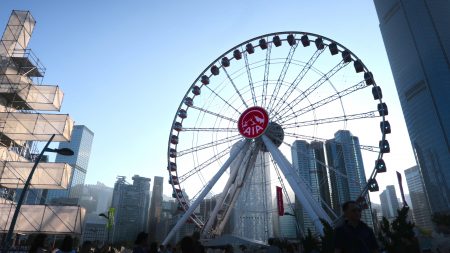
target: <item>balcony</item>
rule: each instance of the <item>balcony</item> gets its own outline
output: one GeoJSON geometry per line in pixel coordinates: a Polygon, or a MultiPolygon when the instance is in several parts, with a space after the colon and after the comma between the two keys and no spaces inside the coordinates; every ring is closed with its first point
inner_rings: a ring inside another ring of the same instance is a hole
{"type": "Polygon", "coordinates": [[[24,157],[4,146],[0,146],[0,161],[17,161],[28,162],[28,160],[24,158],[24,157]]]}
{"type": "MultiPolygon", "coordinates": [[[[81,235],[85,214],[85,209],[78,206],[58,206],[36,205],[23,205],[20,210],[17,222],[14,229],[14,233],[38,233],[61,234],[74,234],[81,235]]],[[[15,209],[9,204],[0,204],[0,233],[6,233],[9,229],[12,217],[15,209]]]]}
{"type": "MultiPolygon", "coordinates": [[[[39,163],[35,171],[31,181],[31,186],[35,189],[67,189],[72,171],[71,166],[64,163],[39,163]]],[[[15,189],[17,188],[22,189],[29,175],[34,164],[33,162],[24,162],[0,161],[0,186],[6,188],[15,189]]]]}
{"type": "Polygon", "coordinates": [[[48,114],[11,112],[0,112],[0,131],[5,135],[12,140],[27,141],[25,140],[36,141],[47,141],[54,133],[55,135],[53,142],[59,142],[70,141],[72,131],[74,122],[67,114],[48,114]]]}
{"type": "Polygon", "coordinates": [[[9,102],[8,104],[18,110],[31,110],[54,111],[58,111],[60,110],[64,94],[58,86],[48,85],[34,85],[28,77],[14,74],[6,74],[4,75],[0,75],[0,95],[4,97],[9,102]]]}
{"type": "Polygon", "coordinates": [[[21,75],[31,77],[43,77],[45,73],[46,68],[42,64],[37,56],[33,52],[31,49],[16,49],[12,53],[10,58],[19,71],[17,72],[21,75]]]}

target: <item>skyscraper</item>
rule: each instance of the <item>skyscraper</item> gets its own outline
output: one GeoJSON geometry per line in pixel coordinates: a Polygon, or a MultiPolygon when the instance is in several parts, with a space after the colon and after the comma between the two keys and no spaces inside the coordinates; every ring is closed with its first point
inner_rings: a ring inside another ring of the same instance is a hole
{"type": "MultiPolygon", "coordinates": [[[[351,200],[356,200],[366,184],[366,180],[364,166],[358,137],[354,136],[347,130],[340,130],[335,133],[335,138],[327,141],[326,142],[327,163],[333,169],[329,171],[330,177],[331,199],[332,207],[337,215],[342,213],[341,207],[344,202],[351,200]]],[[[373,226],[373,220],[370,205],[368,210],[363,210],[362,215],[362,220],[370,226],[373,226]]]]}
{"type": "MultiPolygon", "coordinates": [[[[330,192],[326,164],[324,149],[324,144],[321,142],[311,142],[311,144],[302,140],[296,140],[293,144],[291,149],[292,157],[292,163],[294,168],[306,184],[311,191],[312,195],[319,203],[323,200],[329,206],[331,206],[330,192]]],[[[315,231],[315,227],[312,221],[306,212],[302,208],[296,198],[296,212],[300,224],[306,232],[308,228],[313,232],[315,231]]],[[[325,210],[327,210],[325,206],[323,206],[325,210]]]]}
{"type": "Polygon", "coordinates": [[[419,172],[418,166],[415,166],[405,170],[405,175],[410,195],[413,212],[415,223],[418,227],[427,229],[432,230],[433,226],[431,219],[431,214],[430,212],[428,200],[425,194],[421,176],[419,172]]]}
{"type": "Polygon", "coordinates": [[[381,207],[383,216],[390,220],[394,219],[397,215],[397,210],[399,209],[399,205],[394,185],[388,185],[384,191],[380,194],[381,207]]]}
{"type": "Polygon", "coordinates": [[[113,230],[112,234],[113,242],[133,242],[139,232],[148,230],[148,215],[150,199],[150,183],[151,179],[135,175],[133,178],[133,184],[128,184],[125,177],[121,176],[118,177],[114,187],[112,203],[111,207],[115,208],[115,213],[113,230]]]}
{"type": "Polygon", "coordinates": [[[164,236],[158,228],[158,224],[159,224],[161,220],[161,216],[163,196],[163,177],[155,176],[154,178],[153,189],[151,198],[149,222],[149,229],[148,229],[151,242],[152,241],[162,241],[164,236]]]}
{"type": "Polygon", "coordinates": [[[59,148],[71,148],[74,152],[74,156],[69,156],[57,155],[55,161],[61,163],[68,163],[72,168],[72,176],[67,190],[48,190],[48,194],[43,193],[48,203],[56,203],[61,201],[65,203],[68,202],[64,199],[71,199],[73,204],[78,204],[78,201],[82,193],[89,162],[94,133],[84,125],[75,125],[73,129],[72,137],[70,142],[60,142],[59,148]]]}
{"type": "Polygon", "coordinates": [[[380,24],[380,28],[398,93],[412,145],[428,197],[432,212],[450,212],[450,150],[449,138],[450,126],[450,99],[450,37],[450,31],[447,26],[450,22],[450,1],[396,0],[374,0],[380,24]]]}

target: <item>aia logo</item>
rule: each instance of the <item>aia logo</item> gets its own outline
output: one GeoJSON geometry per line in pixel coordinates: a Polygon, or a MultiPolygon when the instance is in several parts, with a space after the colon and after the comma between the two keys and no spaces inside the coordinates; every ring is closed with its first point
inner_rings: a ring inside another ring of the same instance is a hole
{"type": "Polygon", "coordinates": [[[267,127],[269,123],[269,119],[268,114],[264,108],[256,106],[247,109],[242,113],[238,121],[238,129],[241,135],[242,135],[246,138],[251,139],[256,138],[263,134],[267,127]]]}

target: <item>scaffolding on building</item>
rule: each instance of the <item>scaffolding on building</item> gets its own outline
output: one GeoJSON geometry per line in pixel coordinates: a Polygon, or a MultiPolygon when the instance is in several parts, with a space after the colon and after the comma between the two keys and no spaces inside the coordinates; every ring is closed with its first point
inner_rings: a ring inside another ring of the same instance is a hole
{"type": "MultiPolygon", "coordinates": [[[[10,221],[15,209],[14,192],[22,188],[34,164],[35,154],[39,153],[37,149],[38,143],[42,141],[48,141],[51,136],[55,135],[53,141],[58,142],[70,141],[74,122],[68,115],[56,113],[60,111],[64,94],[58,85],[48,85],[42,83],[46,70],[39,58],[27,47],[36,23],[30,12],[13,10],[0,41],[0,233],[8,231],[10,221]],[[47,111],[44,114],[38,111],[47,111]]],[[[14,233],[31,233],[40,232],[56,234],[81,234],[81,225],[84,218],[84,210],[78,206],[22,205],[14,233]]],[[[72,168],[67,164],[44,162],[38,165],[31,182],[31,189],[67,189],[70,181],[72,168]]]]}

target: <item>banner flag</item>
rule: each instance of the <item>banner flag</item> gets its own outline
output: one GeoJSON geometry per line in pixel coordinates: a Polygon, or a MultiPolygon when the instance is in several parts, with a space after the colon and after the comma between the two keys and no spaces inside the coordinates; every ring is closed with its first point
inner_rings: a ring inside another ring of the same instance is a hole
{"type": "Polygon", "coordinates": [[[402,177],[401,175],[397,170],[396,174],[397,172],[397,176],[400,190],[403,203],[403,206],[408,206],[408,205],[405,199],[404,192],[402,184],[402,177]]]}
{"type": "Polygon", "coordinates": [[[276,186],[276,194],[277,200],[278,214],[279,216],[283,216],[284,214],[284,208],[283,199],[282,188],[278,186],[276,186]]]}
{"type": "Polygon", "coordinates": [[[109,208],[108,212],[108,216],[107,229],[110,230],[114,225],[115,208],[109,208]]]}

